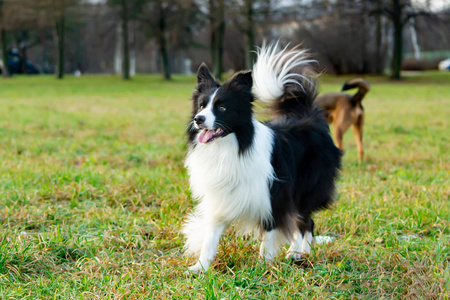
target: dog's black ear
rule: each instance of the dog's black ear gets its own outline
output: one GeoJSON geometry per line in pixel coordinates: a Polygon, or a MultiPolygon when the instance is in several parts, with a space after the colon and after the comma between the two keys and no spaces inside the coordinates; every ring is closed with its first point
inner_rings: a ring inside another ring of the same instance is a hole
{"type": "Polygon", "coordinates": [[[202,63],[197,72],[197,79],[198,87],[199,91],[203,87],[209,87],[218,86],[218,84],[214,79],[211,74],[206,64],[202,63]]]}
{"type": "Polygon", "coordinates": [[[242,89],[246,91],[251,92],[253,82],[252,77],[251,71],[242,71],[232,76],[234,77],[230,79],[230,87],[233,87],[242,89]]]}

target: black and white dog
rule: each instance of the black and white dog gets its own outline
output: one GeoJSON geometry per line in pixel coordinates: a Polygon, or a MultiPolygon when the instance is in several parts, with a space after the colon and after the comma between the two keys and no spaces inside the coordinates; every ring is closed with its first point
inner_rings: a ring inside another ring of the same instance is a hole
{"type": "Polygon", "coordinates": [[[290,242],[287,258],[300,259],[302,253],[309,253],[313,238],[314,223],[311,217],[312,212],[329,206],[334,198],[336,180],[340,166],[341,152],[334,145],[329,133],[329,127],[320,110],[312,104],[316,96],[315,77],[305,51],[297,49],[277,51],[277,45],[262,46],[258,53],[258,57],[253,70],[240,72],[221,85],[214,80],[205,64],[200,67],[197,75],[198,85],[193,95],[192,121],[188,127],[189,149],[185,164],[189,174],[192,193],[199,203],[194,213],[190,215],[182,231],[187,238],[186,253],[199,256],[199,261],[189,269],[195,273],[208,269],[215,256],[220,237],[225,228],[233,223],[240,232],[260,230],[262,241],[259,256],[268,261],[273,260],[282,242],[290,242]],[[268,103],[273,119],[263,124],[255,119],[252,102],[256,99],[268,103]]]}

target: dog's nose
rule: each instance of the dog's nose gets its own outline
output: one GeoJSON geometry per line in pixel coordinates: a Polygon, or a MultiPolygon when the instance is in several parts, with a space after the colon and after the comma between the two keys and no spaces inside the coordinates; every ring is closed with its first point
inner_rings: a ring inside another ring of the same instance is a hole
{"type": "Polygon", "coordinates": [[[198,115],[194,117],[194,121],[199,125],[204,123],[205,121],[205,116],[199,115],[198,115]]]}

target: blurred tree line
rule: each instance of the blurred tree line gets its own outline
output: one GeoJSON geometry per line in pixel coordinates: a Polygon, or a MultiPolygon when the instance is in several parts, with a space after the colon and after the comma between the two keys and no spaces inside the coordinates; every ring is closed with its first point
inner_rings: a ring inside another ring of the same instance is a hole
{"type": "Polygon", "coordinates": [[[166,79],[170,79],[172,73],[191,73],[204,61],[211,66],[216,77],[220,79],[223,72],[251,67],[255,57],[254,48],[266,41],[280,40],[281,45],[301,43],[315,55],[324,71],[337,74],[354,73],[382,74],[389,68],[392,78],[400,78],[404,52],[414,53],[416,62],[420,62],[420,53],[424,51],[450,50],[450,8],[431,11],[431,0],[416,1],[404,0],[167,0],[0,0],[0,35],[4,77],[8,75],[8,62],[13,54],[18,60],[17,73],[28,73],[34,65],[42,73],[54,73],[61,79],[66,72],[121,73],[125,80],[136,72],[160,72],[166,79]]]}

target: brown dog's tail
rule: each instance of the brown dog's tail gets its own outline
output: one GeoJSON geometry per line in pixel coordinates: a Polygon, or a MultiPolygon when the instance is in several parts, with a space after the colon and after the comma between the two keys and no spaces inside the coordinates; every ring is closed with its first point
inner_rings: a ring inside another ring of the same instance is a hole
{"type": "Polygon", "coordinates": [[[364,97],[366,93],[370,92],[370,83],[365,80],[361,78],[356,78],[350,80],[345,83],[342,89],[342,91],[351,90],[349,89],[357,88],[359,89],[357,93],[353,96],[352,101],[355,104],[360,103],[364,97]]]}

